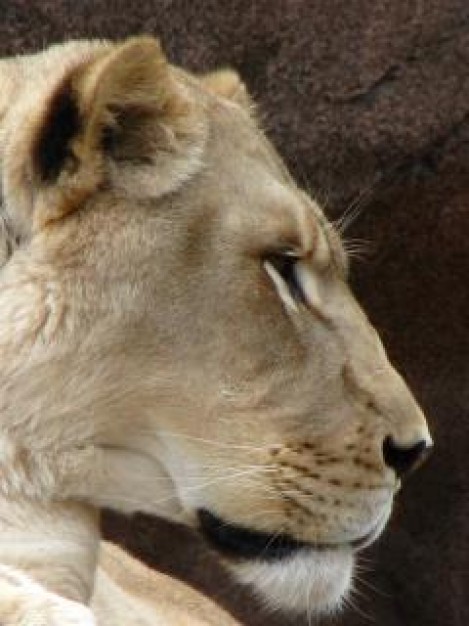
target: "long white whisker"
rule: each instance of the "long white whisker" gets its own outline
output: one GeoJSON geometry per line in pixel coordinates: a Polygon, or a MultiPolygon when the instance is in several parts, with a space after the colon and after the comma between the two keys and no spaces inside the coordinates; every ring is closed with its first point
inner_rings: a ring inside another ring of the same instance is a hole
{"type": "Polygon", "coordinates": [[[365,202],[370,198],[381,178],[381,174],[377,174],[370,183],[370,184],[361,189],[355,198],[351,202],[345,210],[341,217],[332,222],[335,227],[342,236],[345,233],[361,214],[365,207],[365,202]]]}
{"type": "Polygon", "coordinates": [[[164,430],[158,432],[170,437],[179,438],[217,447],[232,449],[238,449],[259,452],[265,451],[272,447],[279,444],[269,444],[269,446],[255,446],[244,444],[238,444],[227,442],[222,442],[205,438],[188,435],[181,433],[177,433],[170,431],[164,430]]]}
{"type": "MultiPolygon", "coordinates": [[[[234,473],[228,476],[224,476],[211,479],[198,485],[181,487],[179,493],[175,493],[153,501],[151,501],[152,506],[156,506],[170,501],[179,499],[180,495],[201,491],[206,488],[213,485],[233,480],[262,471],[261,469],[256,468],[254,469],[244,470],[240,472],[234,473]]],[[[141,504],[141,502],[126,496],[118,499],[122,502],[141,504]]],[[[104,500],[108,497],[116,498],[116,494],[107,494],[102,492],[98,495],[104,500]]]]}

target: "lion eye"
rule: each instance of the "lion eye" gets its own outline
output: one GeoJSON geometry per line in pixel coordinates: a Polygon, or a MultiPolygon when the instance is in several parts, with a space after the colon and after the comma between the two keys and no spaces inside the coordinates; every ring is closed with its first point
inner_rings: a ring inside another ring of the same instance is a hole
{"type": "Polygon", "coordinates": [[[286,303],[292,308],[297,309],[296,303],[299,302],[305,304],[306,300],[299,274],[297,266],[300,258],[291,253],[290,252],[270,254],[266,259],[264,263],[267,272],[277,288],[279,294],[286,303]]]}

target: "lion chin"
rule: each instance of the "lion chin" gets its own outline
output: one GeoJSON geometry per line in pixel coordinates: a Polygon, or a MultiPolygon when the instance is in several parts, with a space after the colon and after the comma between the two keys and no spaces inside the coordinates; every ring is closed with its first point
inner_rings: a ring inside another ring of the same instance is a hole
{"type": "Polygon", "coordinates": [[[320,551],[302,550],[291,556],[276,562],[260,561],[239,563],[229,566],[242,583],[252,585],[263,603],[271,610],[279,610],[287,612],[313,614],[329,614],[339,611],[352,583],[354,556],[350,549],[342,549],[320,551]]]}

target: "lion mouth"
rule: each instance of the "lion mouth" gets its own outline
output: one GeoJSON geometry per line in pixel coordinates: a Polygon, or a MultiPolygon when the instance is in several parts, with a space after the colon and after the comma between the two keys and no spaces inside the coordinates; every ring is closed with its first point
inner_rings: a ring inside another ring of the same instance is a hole
{"type": "Polygon", "coordinates": [[[341,543],[315,543],[298,540],[286,534],[278,533],[272,534],[227,522],[216,515],[205,509],[199,509],[197,513],[199,521],[199,530],[208,543],[219,552],[228,557],[247,560],[254,559],[266,561],[277,561],[288,557],[302,550],[321,552],[334,550],[347,549],[355,551],[363,549],[372,543],[379,533],[375,528],[364,536],[352,541],[341,543]]]}
{"type": "Polygon", "coordinates": [[[227,556],[245,559],[277,560],[287,557],[301,549],[310,548],[310,544],[295,539],[285,534],[271,534],[226,522],[206,509],[199,509],[198,514],[201,533],[210,545],[227,556]]]}

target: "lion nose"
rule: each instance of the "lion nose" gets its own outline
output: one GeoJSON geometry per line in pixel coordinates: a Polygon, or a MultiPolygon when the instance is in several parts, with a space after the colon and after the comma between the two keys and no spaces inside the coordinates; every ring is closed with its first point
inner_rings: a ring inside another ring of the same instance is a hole
{"type": "Polygon", "coordinates": [[[431,444],[426,440],[422,439],[413,445],[407,446],[399,445],[391,436],[387,436],[384,441],[383,446],[383,455],[385,464],[389,467],[394,470],[398,478],[402,478],[423,463],[431,451],[431,444]]]}

